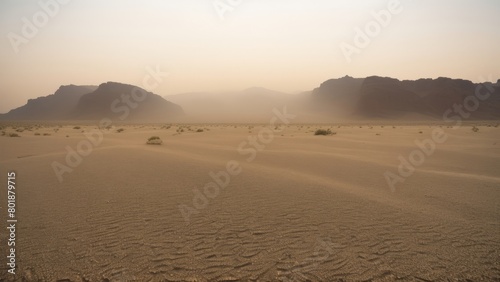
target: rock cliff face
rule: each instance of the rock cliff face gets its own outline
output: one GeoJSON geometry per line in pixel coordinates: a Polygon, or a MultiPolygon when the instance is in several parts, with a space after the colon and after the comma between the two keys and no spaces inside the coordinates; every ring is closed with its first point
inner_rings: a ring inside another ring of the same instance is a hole
{"type": "Polygon", "coordinates": [[[353,112],[359,101],[361,92],[361,88],[365,79],[363,78],[354,78],[347,76],[337,79],[331,79],[322,83],[319,88],[314,89],[311,96],[312,100],[312,109],[327,112],[331,114],[341,113],[342,114],[349,114],[353,112]]]}

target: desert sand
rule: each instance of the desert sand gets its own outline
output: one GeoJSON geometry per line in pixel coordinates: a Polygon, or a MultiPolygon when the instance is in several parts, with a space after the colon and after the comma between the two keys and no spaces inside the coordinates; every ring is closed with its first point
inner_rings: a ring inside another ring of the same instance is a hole
{"type": "MultiPolygon", "coordinates": [[[[266,125],[193,124],[168,126],[164,124],[120,125],[105,131],[102,143],[59,181],[52,167],[53,162],[65,163],[66,145],[74,149],[97,124],[91,123],[1,124],[7,135],[16,132],[20,137],[0,136],[2,182],[6,182],[7,172],[13,170],[17,175],[17,279],[25,281],[406,281],[491,281],[500,279],[500,128],[493,122],[466,124],[457,129],[435,123],[394,124],[373,122],[361,124],[282,125],[269,142],[249,161],[250,154],[239,154],[238,147],[250,137],[256,137],[266,125]],[[414,141],[429,138],[436,127],[450,135],[403,183],[398,183],[393,193],[384,177],[386,171],[397,172],[399,154],[406,157],[417,148],[414,141]],[[193,203],[198,191],[213,181],[209,172],[227,171],[226,167],[231,160],[239,164],[242,172],[231,176],[228,185],[201,202],[193,203]],[[315,136],[314,131],[319,128],[330,129],[337,134],[326,136],[315,136]],[[163,145],[146,145],[150,136],[160,136],[163,145]],[[178,207],[183,205],[195,211],[186,219],[178,207]],[[471,131],[473,125],[478,125],[478,132],[471,131]]],[[[0,271],[0,279],[13,279],[4,266],[0,271]]],[[[1,232],[2,254],[6,253],[6,234],[1,232]]],[[[2,200],[6,188],[2,183],[2,200]]]]}

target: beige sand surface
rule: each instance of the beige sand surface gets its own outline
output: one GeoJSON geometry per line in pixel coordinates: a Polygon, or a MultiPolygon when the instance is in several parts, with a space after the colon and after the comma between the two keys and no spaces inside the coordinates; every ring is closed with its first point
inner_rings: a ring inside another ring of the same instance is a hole
{"type": "MultiPolygon", "coordinates": [[[[179,134],[177,124],[168,129],[160,125],[123,125],[124,132],[106,131],[103,142],[59,183],[51,166],[52,161],[65,162],[66,146],[76,147],[85,137],[82,132],[94,129],[96,125],[88,123],[75,130],[74,125],[64,124],[60,127],[52,124],[19,132],[20,138],[0,136],[1,178],[5,184],[7,171],[17,171],[18,215],[17,241],[19,276],[29,281],[69,281],[391,281],[395,280],[410,281],[458,281],[500,281],[500,128],[481,123],[479,132],[473,132],[469,123],[456,130],[434,124],[391,125],[298,125],[282,126],[283,131],[274,135],[274,139],[250,162],[237,149],[250,136],[258,136],[264,125],[192,125],[179,134]],[[429,138],[433,128],[441,128],[450,136],[421,166],[392,192],[383,176],[386,170],[397,172],[399,154],[405,157],[416,148],[415,140],[429,138]],[[239,161],[243,172],[232,177],[228,186],[190,217],[188,225],[179,210],[179,204],[193,207],[194,188],[200,190],[212,180],[208,173],[224,170],[229,160],[239,161]],[[313,136],[313,130],[330,128],[338,134],[329,136],[313,136]],[[147,137],[158,135],[163,141],[162,146],[146,145],[147,137]]],[[[2,232],[0,263],[5,264],[6,233],[2,232]]],[[[0,278],[11,279],[4,265],[0,271],[0,278]]],[[[2,184],[1,206],[5,206],[6,187],[2,184]]],[[[12,133],[16,129],[4,124],[3,132],[12,133]]],[[[7,215],[2,209],[2,227],[7,215]]]]}

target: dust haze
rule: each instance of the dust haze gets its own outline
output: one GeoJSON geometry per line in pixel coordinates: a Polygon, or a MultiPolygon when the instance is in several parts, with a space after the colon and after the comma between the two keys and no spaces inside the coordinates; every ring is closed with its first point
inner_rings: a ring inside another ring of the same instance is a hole
{"type": "Polygon", "coordinates": [[[469,1],[344,0],[204,1],[40,0],[36,1],[0,1],[0,60],[0,281],[191,281],[500,281],[500,51],[500,2],[487,0],[469,1]]]}

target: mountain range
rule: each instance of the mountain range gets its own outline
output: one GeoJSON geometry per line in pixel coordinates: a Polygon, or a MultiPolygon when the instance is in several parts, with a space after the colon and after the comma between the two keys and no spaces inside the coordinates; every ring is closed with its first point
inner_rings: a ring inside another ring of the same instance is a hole
{"type": "Polygon", "coordinates": [[[184,113],[181,107],[173,103],[168,101],[156,94],[147,91],[141,88],[131,85],[113,82],[108,82],[95,86],[78,86],[74,85],[62,86],[53,94],[43,97],[28,100],[27,104],[12,110],[5,114],[0,115],[0,120],[99,120],[103,118],[108,118],[112,120],[142,121],[147,122],[164,121],[168,121],[183,115],[184,113]]]}
{"type": "Polygon", "coordinates": [[[93,120],[105,118],[126,120],[131,122],[140,121],[162,122],[167,121],[208,122],[263,122],[269,119],[274,108],[282,109],[285,105],[289,112],[298,115],[297,122],[326,122],[340,119],[403,119],[410,117],[421,119],[442,119],[445,112],[457,105],[463,105],[473,109],[469,118],[489,120],[500,119],[500,82],[479,84],[466,80],[441,77],[434,79],[402,80],[386,77],[372,76],[364,78],[345,77],[327,80],[315,89],[297,94],[289,94],[258,87],[249,88],[239,92],[213,93],[207,92],[185,93],[163,97],[132,85],[113,82],[107,82],[97,86],[78,86],[74,85],[62,86],[52,95],[28,100],[27,104],[0,115],[0,119],[7,120],[93,120]],[[486,100],[478,100],[475,93],[490,93],[486,100]]]}

